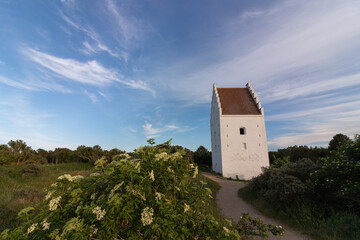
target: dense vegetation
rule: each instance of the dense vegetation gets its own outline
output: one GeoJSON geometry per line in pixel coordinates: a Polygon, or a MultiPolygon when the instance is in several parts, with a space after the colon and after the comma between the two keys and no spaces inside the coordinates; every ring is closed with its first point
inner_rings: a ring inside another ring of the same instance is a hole
{"type": "Polygon", "coordinates": [[[104,150],[98,145],[91,147],[81,145],[75,150],[71,150],[67,148],[56,148],[52,151],[48,151],[43,149],[34,150],[29,146],[22,140],[12,140],[5,144],[0,145],[0,165],[4,165],[15,164],[19,165],[24,164],[37,163],[41,164],[48,163],[56,163],[54,164],[63,163],[78,162],[95,164],[93,163],[97,160],[104,155],[109,162],[114,156],[125,152],[116,148],[109,150],[104,150]]]}
{"type": "Polygon", "coordinates": [[[47,194],[38,208],[28,207],[18,212],[18,218],[24,222],[14,229],[6,229],[0,234],[0,239],[241,239],[240,235],[259,235],[266,236],[269,231],[275,234],[282,234],[284,229],[270,225],[266,226],[258,219],[254,219],[245,214],[241,220],[235,226],[229,221],[215,216],[211,210],[213,206],[212,192],[207,183],[198,173],[198,169],[196,165],[186,158],[187,154],[185,150],[178,151],[173,149],[168,142],[158,146],[149,146],[141,147],[131,154],[117,154],[109,164],[105,156],[100,158],[95,162],[95,172],[87,176],[65,174],[57,178],[56,182],[47,187],[47,194]]]}
{"type": "Polygon", "coordinates": [[[37,206],[42,201],[46,194],[45,188],[53,183],[59,176],[64,174],[79,175],[88,175],[93,171],[94,167],[87,163],[66,163],[62,164],[24,165],[16,165],[0,166],[0,233],[7,228],[16,226],[19,222],[17,218],[17,213],[22,209],[31,206],[37,206]]]}
{"type": "MultiPolygon", "coordinates": [[[[319,157],[322,150],[307,148],[303,153],[313,152],[316,157],[297,159],[293,157],[297,154],[282,156],[276,159],[271,167],[264,170],[262,174],[252,180],[246,188],[239,191],[240,196],[256,205],[269,214],[282,219],[294,226],[320,239],[360,239],[360,138],[357,134],[353,141],[342,134],[337,134],[330,142],[325,157],[319,157]]],[[[288,151],[294,154],[293,148],[288,148],[284,151],[278,151],[282,154],[288,151]]]]}

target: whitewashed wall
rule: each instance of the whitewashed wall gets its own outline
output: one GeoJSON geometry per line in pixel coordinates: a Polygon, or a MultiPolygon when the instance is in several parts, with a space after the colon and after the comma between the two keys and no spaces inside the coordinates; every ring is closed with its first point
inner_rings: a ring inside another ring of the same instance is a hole
{"type": "Polygon", "coordinates": [[[221,138],[222,168],[222,173],[224,177],[238,178],[247,180],[261,173],[261,168],[269,166],[268,150],[267,146],[265,126],[263,115],[222,115],[220,118],[221,138]],[[244,126],[246,130],[245,135],[240,135],[240,130],[244,126]],[[246,143],[246,149],[244,146],[246,143]]]}
{"type": "Polygon", "coordinates": [[[212,160],[212,168],[214,171],[222,174],[221,148],[220,129],[220,111],[217,93],[216,89],[216,85],[214,84],[212,101],[211,108],[211,117],[210,124],[211,128],[212,160]]]}

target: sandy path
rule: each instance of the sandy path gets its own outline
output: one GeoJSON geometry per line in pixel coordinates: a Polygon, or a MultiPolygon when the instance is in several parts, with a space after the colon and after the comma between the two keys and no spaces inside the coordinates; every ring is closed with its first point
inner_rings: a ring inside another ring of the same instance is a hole
{"type": "MultiPolygon", "coordinates": [[[[262,214],[240,198],[237,193],[239,189],[245,186],[245,182],[232,181],[224,179],[219,178],[209,173],[202,172],[203,175],[219,183],[221,187],[216,196],[216,201],[221,210],[222,215],[227,218],[231,218],[237,222],[242,214],[248,212],[251,217],[257,217],[263,220],[267,224],[282,225],[285,229],[285,233],[283,237],[276,237],[270,234],[270,239],[294,240],[298,240],[311,239],[311,238],[296,231],[295,231],[277,220],[267,217],[262,214]]],[[[258,239],[263,239],[261,238],[255,238],[258,239]]]]}

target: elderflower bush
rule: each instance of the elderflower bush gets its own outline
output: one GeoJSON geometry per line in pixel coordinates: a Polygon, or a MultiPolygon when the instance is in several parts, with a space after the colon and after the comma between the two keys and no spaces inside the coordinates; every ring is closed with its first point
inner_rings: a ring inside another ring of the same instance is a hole
{"type": "Polygon", "coordinates": [[[196,165],[183,158],[184,152],[179,152],[172,153],[168,150],[157,146],[145,146],[138,149],[133,153],[114,157],[113,161],[106,166],[103,161],[98,161],[96,174],[85,177],[65,175],[58,178],[56,183],[49,186],[47,194],[43,201],[43,207],[35,214],[32,207],[22,210],[18,216],[25,221],[20,226],[11,231],[7,229],[0,235],[0,239],[142,239],[240,239],[239,231],[228,221],[218,222],[208,210],[212,207],[212,194],[210,189],[206,187],[206,183],[198,180],[198,170],[196,165]]]}

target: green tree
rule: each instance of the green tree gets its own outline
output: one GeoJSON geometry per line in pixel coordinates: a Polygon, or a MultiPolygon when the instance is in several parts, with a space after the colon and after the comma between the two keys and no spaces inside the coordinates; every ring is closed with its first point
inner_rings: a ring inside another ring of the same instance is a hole
{"type": "Polygon", "coordinates": [[[47,163],[48,161],[48,153],[49,155],[48,151],[47,151],[43,149],[39,148],[36,152],[41,163],[47,163]]]}
{"type": "Polygon", "coordinates": [[[335,151],[342,145],[350,141],[350,138],[347,136],[343,134],[339,133],[340,134],[336,134],[329,143],[328,150],[331,151],[335,151]]]}
{"type": "Polygon", "coordinates": [[[332,204],[338,208],[351,211],[360,214],[360,139],[359,135],[356,135],[354,140],[346,140],[346,138],[340,137],[346,141],[331,153],[333,155],[320,159],[321,167],[315,174],[316,180],[317,191],[319,195],[324,202],[332,204]]]}
{"type": "Polygon", "coordinates": [[[4,145],[0,145],[0,165],[3,165],[11,163],[16,161],[17,157],[15,153],[13,153],[7,145],[3,144],[4,145]]]}
{"type": "Polygon", "coordinates": [[[10,140],[8,143],[9,146],[11,151],[17,156],[16,159],[17,165],[27,162],[33,162],[37,160],[36,152],[35,151],[31,149],[31,147],[26,145],[25,141],[21,140],[15,140],[17,141],[10,140]]]}
{"type": "Polygon", "coordinates": [[[103,155],[103,151],[99,145],[96,145],[92,147],[88,147],[83,145],[80,145],[77,149],[76,151],[78,156],[80,157],[83,162],[88,162],[92,164],[94,164],[96,160],[97,160],[103,155]]]}
{"type": "Polygon", "coordinates": [[[197,150],[195,151],[193,155],[194,155],[194,162],[195,162],[200,165],[206,165],[210,167],[211,167],[212,163],[212,157],[211,152],[207,150],[204,146],[199,146],[197,150]]]}

